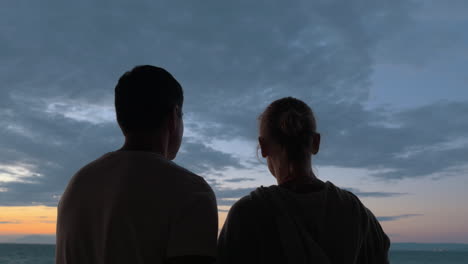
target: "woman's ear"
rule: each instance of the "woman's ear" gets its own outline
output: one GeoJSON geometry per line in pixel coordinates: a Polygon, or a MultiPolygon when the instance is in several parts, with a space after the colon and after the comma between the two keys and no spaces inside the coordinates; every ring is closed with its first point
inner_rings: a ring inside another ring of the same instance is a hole
{"type": "Polygon", "coordinates": [[[268,156],[268,152],[267,145],[265,142],[265,139],[263,137],[259,137],[258,139],[260,147],[262,157],[265,158],[268,156]]]}
{"type": "Polygon", "coordinates": [[[319,152],[320,146],[321,137],[319,133],[313,133],[312,138],[312,149],[311,151],[313,155],[315,155],[319,152]]]}

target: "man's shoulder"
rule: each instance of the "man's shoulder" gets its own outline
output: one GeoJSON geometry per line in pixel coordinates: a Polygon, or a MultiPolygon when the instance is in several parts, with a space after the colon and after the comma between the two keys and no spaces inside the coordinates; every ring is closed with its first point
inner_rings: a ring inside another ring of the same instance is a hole
{"type": "Polygon", "coordinates": [[[113,156],[114,156],[114,152],[109,152],[104,154],[103,154],[99,157],[91,161],[90,161],[82,167],[75,173],[78,174],[85,174],[94,172],[94,171],[107,166],[108,167],[114,167],[112,163],[116,163],[119,161],[115,162],[112,162],[115,160],[113,156]]]}
{"type": "Polygon", "coordinates": [[[110,153],[106,153],[94,160],[93,160],[86,164],[76,171],[72,178],[70,179],[69,186],[70,188],[70,185],[76,184],[77,181],[82,181],[89,177],[88,176],[93,174],[102,167],[102,165],[110,153]]]}
{"type": "Polygon", "coordinates": [[[176,182],[178,186],[183,187],[196,188],[195,192],[196,191],[214,192],[213,191],[204,178],[197,174],[183,167],[172,161],[167,161],[167,165],[171,175],[176,182]]]}
{"type": "Polygon", "coordinates": [[[109,152],[94,160],[79,169],[73,178],[81,180],[90,176],[94,177],[96,174],[103,175],[109,175],[113,178],[117,176],[128,179],[131,181],[135,180],[142,184],[146,184],[150,185],[157,184],[173,184],[179,187],[181,190],[190,191],[190,190],[212,192],[211,188],[207,183],[204,178],[179,165],[172,161],[165,159],[161,156],[148,152],[109,152]]]}

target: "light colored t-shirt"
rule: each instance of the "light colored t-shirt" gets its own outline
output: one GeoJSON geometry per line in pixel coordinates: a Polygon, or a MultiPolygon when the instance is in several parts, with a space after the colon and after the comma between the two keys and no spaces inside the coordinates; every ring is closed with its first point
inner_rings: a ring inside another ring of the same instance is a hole
{"type": "Polygon", "coordinates": [[[216,201],[213,191],[202,177],[196,175],[155,153],[139,151],[119,151],[108,153],[79,170],[70,181],[58,205],[56,263],[60,264],[149,263],[162,263],[171,257],[194,255],[205,256],[216,256],[216,244],[218,223],[216,201]]]}

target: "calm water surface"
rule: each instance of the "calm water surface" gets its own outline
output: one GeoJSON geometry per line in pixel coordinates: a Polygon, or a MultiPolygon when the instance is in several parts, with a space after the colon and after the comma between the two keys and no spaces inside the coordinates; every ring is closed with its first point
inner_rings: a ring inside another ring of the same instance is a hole
{"type": "MultiPolygon", "coordinates": [[[[17,244],[0,244],[0,264],[54,264],[54,255],[55,245],[39,245],[17,244]]],[[[439,252],[435,251],[403,251],[398,250],[394,251],[391,251],[390,255],[391,263],[396,264],[468,264],[468,252],[464,251],[443,251],[439,252]]]]}

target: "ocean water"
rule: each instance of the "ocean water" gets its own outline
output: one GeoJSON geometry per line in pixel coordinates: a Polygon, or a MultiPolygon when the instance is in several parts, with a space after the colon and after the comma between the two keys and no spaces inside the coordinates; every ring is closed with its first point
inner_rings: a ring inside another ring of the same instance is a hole
{"type": "Polygon", "coordinates": [[[431,264],[468,264],[468,252],[460,251],[442,251],[438,252],[436,251],[410,251],[406,250],[402,251],[396,250],[390,252],[390,260],[392,264],[424,264],[422,263],[431,264]]]}
{"type": "Polygon", "coordinates": [[[55,245],[47,245],[25,244],[0,244],[0,264],[55,264],[55,245]]]}
{"type": "MultiPolygon", "coordinates": [[[[55,245],[16,244],[0,244],[0,264],[54,264],[54,255],[55,245]]],[[[438,251],[418,250],[392,250],[390,253],[390,259],[392,264],[468,264],[468,251],[464,251],[450,250],[446,251],[442,250],[438,251]]]]}

